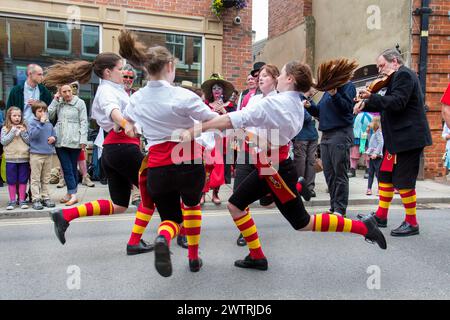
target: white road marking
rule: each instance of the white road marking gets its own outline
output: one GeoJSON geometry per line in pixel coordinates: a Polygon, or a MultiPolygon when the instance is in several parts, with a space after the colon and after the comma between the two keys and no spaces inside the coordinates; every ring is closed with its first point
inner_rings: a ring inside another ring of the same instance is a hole
{"type": "MultiPolygon", "coordinates": [[[[48,217],[42,217],[40,218],[30,218],[8,219],[0,219],[0,227],[20,226],[53,224],[53,221],[48,217]]],[[[125,214],[120,214],[108,216],[104,216],[86,217],[72,221],[71,223],[80,223],[103,222],[128,221],[134,221],[136,215],[131,213],[127,213],[125,214]]],[[[250,211],[252,215],[266,215],[281,214],[277,208],[266,209],[260,208],[251,208],[250,211]]],[[[226,210],[215,210],[202,212],[204,217],[219,217],[231,215],[226,210]]],[[[370,205],[366,206],[360,206],[349,208],[350,211],[355,211],[359,210],[365,212],[376,209],[376,206],[370,205]]],[[[326,207],[316,207],[310,208],[306,207],[309,213],[313,214],[325,212],[328,208],[326,207]]],[[[401,209],[403,206],[394,206],[392,205],[390,209],[401,209]]],[[[159,217],[159,216],[156,212],[154,216],[159,217]]]]}

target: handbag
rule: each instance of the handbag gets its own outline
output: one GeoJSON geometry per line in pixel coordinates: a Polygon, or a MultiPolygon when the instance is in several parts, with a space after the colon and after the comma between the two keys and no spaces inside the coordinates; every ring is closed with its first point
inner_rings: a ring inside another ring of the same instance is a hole
{"type": "Polygon", "coordinates": [[[316,173],[318,173],[323,171],[323,167],[322,160],[320,158],[316,158],[315,160],[314,167],[316,173]]]}

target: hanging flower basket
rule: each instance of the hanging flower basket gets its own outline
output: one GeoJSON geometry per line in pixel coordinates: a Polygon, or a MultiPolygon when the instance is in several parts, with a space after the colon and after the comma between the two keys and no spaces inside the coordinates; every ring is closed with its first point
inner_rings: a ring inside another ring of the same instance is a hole
{"type": "Polygon", "coordinates": [[[240,10],[246,7],[247,7],[247,1],[245,0],[212,0],[211,8],[214,14],[220,19],[225,9],[232,8],[234,7],[238,10],[240,10]]]}
{"type": "Polygon", "coordinates": [[[223,0],[223,7],[226,8],[231,8],[235,6],[235,2],[237,1],[233,0],[223,0]]]}

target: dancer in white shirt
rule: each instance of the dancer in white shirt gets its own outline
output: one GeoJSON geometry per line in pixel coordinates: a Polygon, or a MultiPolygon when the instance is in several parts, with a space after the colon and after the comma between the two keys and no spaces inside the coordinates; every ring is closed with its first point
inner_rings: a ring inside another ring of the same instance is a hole
{"type": "MultiPolygon", "coordinates": [[[[139,148],[140,142],[138,138],[132,138],[125,134],[125,131],[134,132],[136,128],[123,117],[122,113],[129,101],[129,95],[124,91],[122,70],[123,66],[123,59],[115,53],[102,53],[97,55],[93,62],[81,61],[54,64],[47,71],[45,81],[48,86],[54,86],[73,82],[88,83],[93,71],[101,80],[92,105],[92,117],[107,134],[103,142],[102,163],[107,179],[111,200],[101,199],[68,209],[59,209],[52,212],[51,217],[54,222],[55,233],[62,244],[66,242],[65,233],[71,220],[86,216],[115,214],[125,212],[129,204],[132,185],[138,186],[138,174],[143,158],[139,148]]],[[[151,251],[153,246],[144,242],[138,232],[132,232],[127,248],[127,254],[132,255],[151,251]]],[[[141,221],[148,223],[154,211],[154,204],[141,202],[138,208],[135,225],[141,225],[141,221]]]]}
{"type": "MultiPolygon", "coordinates": [[[[264,65],[259,72],[259,81],[258,86],[261,92],[251,97],[246,107],[249,108],[253,105],[257,104],[260,100],[268,96],[276,95],[277,93],[276,89],[277,79],[280,73],[278,68],[274,65],[268,64],[270,65],[264,65]]],[[[241,182],[253,171],[254,167],[250,162],[250,158],[248,150],[248,138],[243,141],[239,141],[239,146],[241,146],[240,152],[238,152],[238,157],[236,165],[236,171],[233,187],[233,191],[236,191],[241,182]]],[[[240,234],[236,242],[238,246],[245,246],[246,244],[244,237],[240,234]]],[[[269,205],[271,201],[271,197],[264,196],[260,201],[263,205],[269,205]]],[[[254,128],[246,128],[247,133],[248,132],[254,133],[254,128]]],[[[245,211],[249,212],[248,206],[245,211]]]]}
{"type": "Polygon", "coordinates": [[[148,84],[132,96],[124,114],[126,118],[140,126],[149,146],[149,152],[147,174],[147,191],[154,202],[161,218],[161,223],[158,229],[158,235],[155,241],[155,266],[158,273],[165,277],[172,275],[172,267],[170,255],[170,241],[179,234],[181,222],[184,226],[188,244],[189,267],[192,272],[198,272],[203,264],[198,255],[198,248],[201,225],[201,213],[200,200],[205,180],[205,170],[202,161],[202,147],[194,141],[181,144],[175,138],[177,130],[190,128],[198,121],[210,120],[218,116],[194,93],[186,89],[172,85],[175,77],[175,57],[164,47],[158,46],[147,49],[144,45],[136,40],[136,36],[128,31],[122,31],[119,40],[121,55],[136,68],[143,69],[148,75],[148,84]]]}
{"type": "Polygon", "coordinates": [[[270,146],[267,151],[258,154],[259,160],[254,170],[239,186],[230,198],[228,208],[236,225],[243,235],[247,243],[250,253],[245,259],[235,261],[235,266],[243,268],[251,268],[261,270],[267,270],[268,262],[262,250],[256,227],[252,218],[245,210],[248,205],[270,192],[274,195],[274,199],[278,208],[295,230],[306,231],[331,232],[349,232],[363,235],[366,240],[377,243],[382,249],[386,249],[386,242],[373,217],[368,217],[361,221],[356,221],[330,214],[319,214],[310,216],[305,209],[296,187],[298,177],[293,162],[288,155],[289,149],[288,144],[302,128],[304,112],[303,105],[299,93],[308,91],[313,84],[310,67],[299,62],[293,61],[284,66],[278,79],[277,87],[279,94],[265,98],[250,108],[224,115],[184,132],[181,137],[183,141],[191,140],[195,133],[215,129],[222,130],[235,128],[257,127],[258,133],[265,129],[270,133],[265,135],[270,146]],[[274,163],[279,165],[278,172],[273,167],[274,163]],[[273,130],[278,130],[274,136],[273,130]]]}

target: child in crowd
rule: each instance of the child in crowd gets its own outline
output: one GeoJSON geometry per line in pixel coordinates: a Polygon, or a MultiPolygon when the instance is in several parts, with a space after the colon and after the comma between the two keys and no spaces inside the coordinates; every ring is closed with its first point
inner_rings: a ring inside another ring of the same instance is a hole
{"type": "Polygon", "coordinates": [[[446,124],[444,122],[444,125],[442,135],[443,138],[446,142],[446,151],[443,158],[444,164],[445,169],[446,167],[446,175],[449,175],[450,173],[450,130],[446,124]]]}
{"type": "Polygon", "coordinates": [[[374,117],[369,125],[368,131],[372,130],[372,134],[369,141],[369,146],[366,153],[369,158],[369,168],[368,187],[366,195],[372,195],[372,186],[374,178],[374,174],[378,178],[378,173],[382,162],[383,156],[383,145],[384,143],[381,128],[380,117],[374,117]]]}
{"type": "Polygon", "coordinates": [[[32,207],[36,210],[42,210],[44,206],[50,208],[55,207],[55,203],[50,200],[48,185],[50,180],[51,174],[52,156],[55,151],[54,146],[56,139],[56,134],[54,129],[48,118],[47,111],[47,106],[44,102],[40,101],[32,106],[32,111],[34,115],[33,119],[29,122],[30,156],[31,175],[32,207]]]}
{"type": "Polygon", "coordinates": [[[21,110],[18,108],[13,106],[8,109],[6,116],[5,123],[1,131],[1,143],[4,147],[5,158],[6,162],[6,175],[10,200],[7,206],[6,210],[13,210],[17,203],[16,196],[18,184],[18,192],[19,196],[18,203],[22,209],[29,209],[26,200],[25,202],[27,183],[29,178],[30,170],[29,160],[30,156],[29,151],[29,137],[26,125],[23,119],[21,110]]]}

